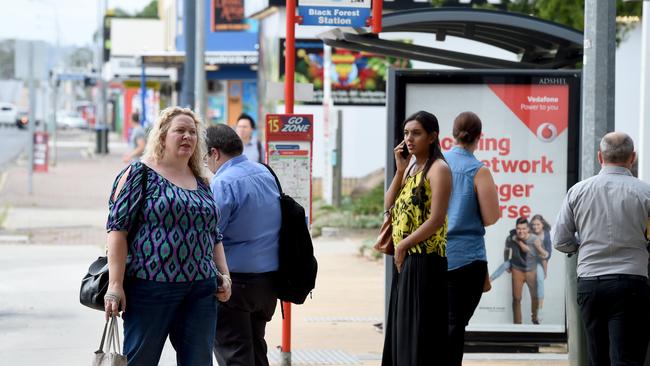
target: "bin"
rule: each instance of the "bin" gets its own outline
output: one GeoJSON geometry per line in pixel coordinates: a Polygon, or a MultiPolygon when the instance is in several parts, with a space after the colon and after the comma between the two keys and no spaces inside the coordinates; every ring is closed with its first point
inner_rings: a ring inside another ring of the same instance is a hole
{"type": "Polygon", "coordinates": [[[109,130],[108,126],[95,126],[96,134],[96,145],[95,154],[109,154],[108,144],[108,140],[109,130]]]}

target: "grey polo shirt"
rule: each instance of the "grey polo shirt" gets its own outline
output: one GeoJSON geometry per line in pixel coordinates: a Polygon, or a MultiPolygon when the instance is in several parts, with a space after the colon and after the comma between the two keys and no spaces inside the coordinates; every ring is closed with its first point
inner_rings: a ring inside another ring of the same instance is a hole
{"type": "Polygon", "coordinates": [[[578,252],[578,262],[577,273],[578,277],[587,277],[611,274],[627,274],[648,276],[648,250],[645,232],[650,214],[650,185],[632,176],[628,169],[615,166],[604,166],[598,175],[579,182],[568,191],[557,218],[552,237],[554,247],[561,252],[570,253],[578,252]],[[575,232],[580,239],[580,243],[576,240],[575,232]]]}

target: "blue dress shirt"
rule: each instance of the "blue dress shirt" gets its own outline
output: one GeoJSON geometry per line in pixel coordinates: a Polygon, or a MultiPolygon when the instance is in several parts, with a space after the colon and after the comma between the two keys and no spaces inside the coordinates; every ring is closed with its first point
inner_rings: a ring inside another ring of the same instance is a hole
{"type": "Polygon", "coordinates": [[[218,208],[218,227],[223,236],[222,241],[229,270],[236,273],[260,273],[276,271],[278,267],[279,232],[281,224],[281,213],[278,189],[274,178],[264,165],[249,161],[244,154],[231,159],[221,166],[213,177],[210,184],[215,202],[218,208]]]}

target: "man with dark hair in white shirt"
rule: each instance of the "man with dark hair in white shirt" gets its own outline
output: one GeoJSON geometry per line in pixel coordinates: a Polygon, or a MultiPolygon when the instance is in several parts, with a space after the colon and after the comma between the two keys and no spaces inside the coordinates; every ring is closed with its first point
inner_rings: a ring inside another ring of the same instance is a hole
{"type": "Polygon", "coordinates": [[[590,365],[643,365],[650,336],[650,296],[647,282],[648,272],[648,252],[646,235],[650,210],[650,186],[632,176],[630,170],[636,158],[632,139],[624,133],[612,132],[603,137],[597,157],[602,168],[599,174],[578,183],[568,191],[559,213],[553,235],[553,244],[557,250],[567,253],[578,253],[577,273],[578,277],[577,300],[586,330],[590,365]],[[576,232],[580,240],[576,239],[576,232]]]}

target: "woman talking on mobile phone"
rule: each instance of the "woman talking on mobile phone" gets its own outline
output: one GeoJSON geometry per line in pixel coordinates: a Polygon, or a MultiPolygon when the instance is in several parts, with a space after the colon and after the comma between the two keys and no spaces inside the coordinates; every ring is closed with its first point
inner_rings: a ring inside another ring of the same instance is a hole
{"type": "Polygon", "coordinates": [[[442,155],[439,140],[439,125],[436,117],[428,112],[420,111],[407,118],[403,124],[404,140],[394,148],[397,172],[385,196],[385,209],[392,209],[392,231],[395,250],[392,282],[382,361],[382,366],[445,365],[447,330],[447,262],[445,254],[447,223],[446,215],[452,184],[451,172],[442,155]],[[401,155],[406,149],[409,154],[401,155]]]}

